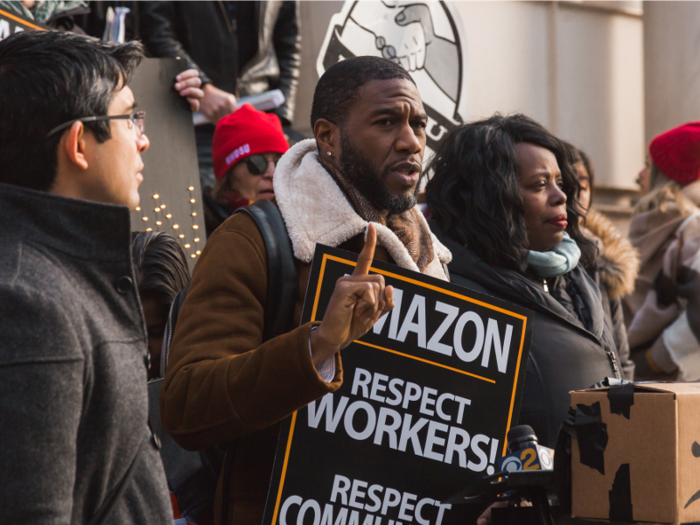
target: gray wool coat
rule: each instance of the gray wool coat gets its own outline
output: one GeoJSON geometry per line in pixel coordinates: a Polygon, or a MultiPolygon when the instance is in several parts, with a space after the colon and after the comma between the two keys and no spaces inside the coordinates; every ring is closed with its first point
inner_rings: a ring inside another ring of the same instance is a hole
{"type": "Polygon", "coordinates": [[[104,524],[172,524],[173,520],[166,481],[157,446],[147,426],[148,406],[146,383],[146,336],[130,254],[130,221],[128,208],[69,199],[0,183],[0,522],[4,524],[87,524],[126,472],[143,441],[141,455],[129,484],[104,524]]]}

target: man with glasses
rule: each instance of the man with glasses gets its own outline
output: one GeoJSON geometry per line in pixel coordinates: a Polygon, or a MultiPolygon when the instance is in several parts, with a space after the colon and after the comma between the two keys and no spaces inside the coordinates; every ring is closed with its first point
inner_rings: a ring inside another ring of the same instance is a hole
{"type": "Polygon", "coordinates": [[[270,199],[274,197],[273,176],[278,159],[290,148],[284,135],[279,117],[256,110],[248,103],[233,113],[221,119],[217,125],[213,140],[213,161],[214,173],[217,181],[209,196],[205,190],[203,195],[206,202],[205,215],[208,236],[239,207],[246,206],[259,199],[270,199]]]}
{"type": "MultiPolygon", "coordinates": [[[[141,154],[150,146],[144,131],[145,112],[139,110],[127,82],[144,55],[140,43],[111,44],[69,33],[29,31],[12,35],[0,43],[0,342],[0,519],[3,523],[172,524],[172,513],[157,440],[147,426],[148,405],[146,387],[147,355],[145,326],[135,285],[130,249],[130,212],[139,202],[138,186],[143,179],[141,154]]],[[[180,91],[195,107],[201,94],[197,75],[186,75],[179,80],[180,91]]]]}

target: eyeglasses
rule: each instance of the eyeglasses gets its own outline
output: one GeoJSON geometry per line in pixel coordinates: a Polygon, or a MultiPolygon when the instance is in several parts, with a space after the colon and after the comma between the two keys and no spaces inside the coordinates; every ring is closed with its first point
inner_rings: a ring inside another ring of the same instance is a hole
{"type": "Polygon", "coordinates": [[[60,125],[54,128],[47,134],[47,138],[51,137],[55,133],[71,126],[76,122],[88,122],[112,120],[128,120],[128,125],[129,129],[134,129],[137,138],[141,137],[145,131],[145,121],[146,113],[142,109],[141,111],[133,112],[127,115],[105,116],[89,116],[75,119],[60,125]]]}
{"type": "Polygon", "coordinates": [[[273,162],[276,167],[280,157],[277,157],[274,161],[270,161],[263,155],[259,154],[257,155],[252,155],[242,160],[242,162],[246,163],[249,172],[253,175],[263,175],[267,170],[269,162],[273,162]]]}

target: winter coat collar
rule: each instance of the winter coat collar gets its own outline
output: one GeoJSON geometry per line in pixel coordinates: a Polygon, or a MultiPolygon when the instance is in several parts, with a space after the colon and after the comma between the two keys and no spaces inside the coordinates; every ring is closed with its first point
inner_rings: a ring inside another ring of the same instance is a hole
{"type": "Polygon", "coordinates": [[[94,261],[119,263],[130,262],[130,216],[128,208],[122,206],[98,203],[56,196],[46,192],[32,190],[12,185],[0,183],[0,219],[6,232],[12,234],[12,228],[21,233],[23,240],[32,241],[73,257],[94,261]]]}
{"type": "MultiPolygon", "coordinates": [[[[643,274],[647,264],[657,257],[659,252],[665,251],[672,239],[675,232],[687,217],[697,211],[700,204],[700,181],[696,181],[682,188],[681,193],[687,200],[686,208],[683,213],[674,202],[668,202],[664,210],[656,209],[640,213],[631,218],[629,229],[629,237],[632,244],[638,251],[643,274]]],[[[651,279],[656,276],[652,274],[651,279]]]]}
{"type": "Polygon", "coordinates": [[[612,222],[599,212],[590,210],[586,218],[585,225],[582,231],[585,235],[593,240],[599,245],[600,257],[598,264],[598,268],[601,281],[605,284],[609,297],[614,298],[630,294],[635,289],[635,282],[639,269],[639,256],[632,243],[613,226],[612,222]]]}
{"type": "Polygon", "coordinates": [[[588,331],[579,319],[571,313],[550,294],[545,292],[543,286],[527,276],[515,271],[502,267],[488,265],[469,249],[444,236],[435,225],[431,225],[438,236],[452,252],[453,260],[449,267],[451,275],[459,275],[483,287],[488,293],[507,301],[560,318],[563,321],[600,339],[603,335],[605,321],[600,291],[579,263],[567,276],[575,281],[581,298],[592,319],[592,330],[588,331]]]}
{"type": "MultiPolygon", "coordinates": [[[[273,183],[276,200],[286,224],[296,258],[307,263],[312,260],[316,243],[336,247],[364,231],[369,223],[358,215],[330,175],[319,163],[315,139],[308,139],[296,144],[281,158],[277,166],[273,183]]],[[[398,266],[411,270],[420,271],[405,246],[389,228],[374,222],[378,244],[385,247],[398,266]]],[[[448,249],[431,234],[435,256],[422,273],[441,279],[446,279],[442,265],[450,262],[452,257],[448,249]]]]}

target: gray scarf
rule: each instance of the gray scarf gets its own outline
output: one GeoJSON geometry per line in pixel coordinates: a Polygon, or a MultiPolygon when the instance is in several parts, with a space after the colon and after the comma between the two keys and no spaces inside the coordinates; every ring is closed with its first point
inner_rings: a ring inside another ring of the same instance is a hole
{"type": "Polygon", "coordinates": [[[530,250],[528,256],[528,266],[540,277],[547,278],[554,277],[565,274],[574,269],[578,263],[581,256],[581,251],[575,241],[571,239],[568,233],[564,232],[562,242],[547,252],[539,252],[530,250]]]}

